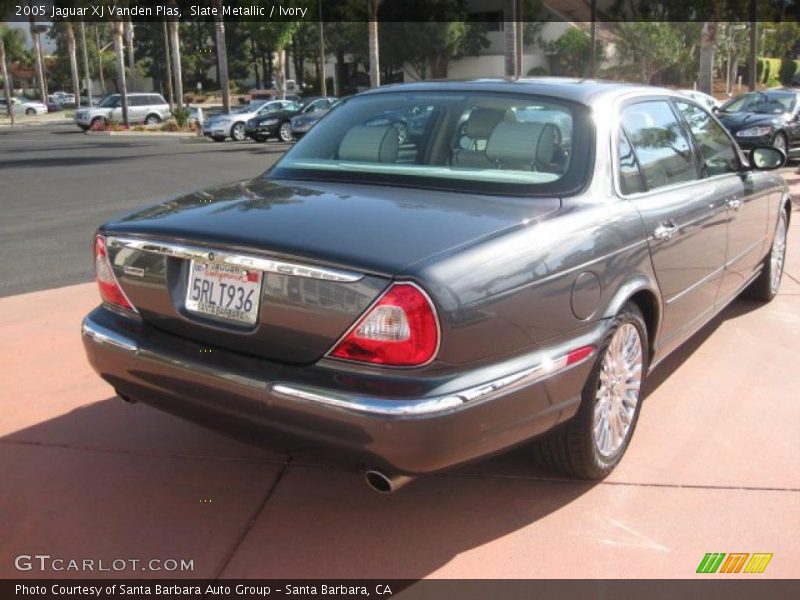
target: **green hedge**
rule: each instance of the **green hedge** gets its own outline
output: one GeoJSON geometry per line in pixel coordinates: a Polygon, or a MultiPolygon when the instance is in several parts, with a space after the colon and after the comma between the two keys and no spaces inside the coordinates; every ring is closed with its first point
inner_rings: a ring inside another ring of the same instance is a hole
{"type": "Polygon", "coordinates": [[[789,84],[796,73],[800,73],[800,60],[773,58],[761,57],[757,59],[756,70],[756,78],[758,83],[771,87],[789,84]]]}

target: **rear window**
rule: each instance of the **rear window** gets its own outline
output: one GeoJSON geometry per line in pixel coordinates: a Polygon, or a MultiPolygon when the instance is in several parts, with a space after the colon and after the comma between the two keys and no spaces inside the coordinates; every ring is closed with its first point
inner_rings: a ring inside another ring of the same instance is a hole
{"type": "Polygon", "coordinates": [[[394,93],[368,94],[347,100],[309,132],[269,173],[275,178],[307,178],[427,186],[485,193],[566,194],[581,188],[588,177],[593,133],[587,108],[556,98],[480,93],[433,92],[416,94],[394,93]]]}

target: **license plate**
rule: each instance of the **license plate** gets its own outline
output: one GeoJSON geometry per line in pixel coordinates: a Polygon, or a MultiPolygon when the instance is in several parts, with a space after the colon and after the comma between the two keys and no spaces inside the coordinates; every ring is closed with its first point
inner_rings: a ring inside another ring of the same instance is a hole
{"type": "Polygon", "coordinates": [[[191,261],[190,272],[185,307],[189,311],[221,319],[248,324],[255,324],[258,318],[261,290],[261,271],[231,265],[191,261]]]}

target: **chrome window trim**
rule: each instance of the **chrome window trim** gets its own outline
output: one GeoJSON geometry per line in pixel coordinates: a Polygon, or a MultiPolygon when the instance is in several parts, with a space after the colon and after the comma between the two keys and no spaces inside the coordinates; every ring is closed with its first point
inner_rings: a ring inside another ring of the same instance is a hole
{"type": "Polygon", "coordinates": [[[108,246],[116,248],[126,248],[184,259],[233,265],[267,272],[319,280],[347,283],[357,282],[363,278],[363,274],[355,272],[280,260],[259,255],[218,250],[214,248],[156,240],[108,235],[106,241],[108,246]]]}

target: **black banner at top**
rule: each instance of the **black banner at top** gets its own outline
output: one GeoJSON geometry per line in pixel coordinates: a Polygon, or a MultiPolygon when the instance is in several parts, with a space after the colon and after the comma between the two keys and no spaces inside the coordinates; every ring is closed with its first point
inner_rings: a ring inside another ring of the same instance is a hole
{"type": "Polygon", "coordinates": [[[509,20],[535,22],[558,20],[576,22],[589,22],[593,14],[598,22],[640,21],[703,22],[713,21],[736,22],[758,21],[763,22],[797,21],[800,10],[800,0],[457,0],[0,0],[0,21],[50,21],[64,19],[92,22],[119,20],[156,21],[175,19],[183,21],[212,21],[219,18],[229,21],[359,22],[369,20],[370,6],[377,7],[377,20],[381,22],[444,22],[465,20],[494,23],[509,20]],[[517,16],[506,19],[511,11],[517,16]]]}

